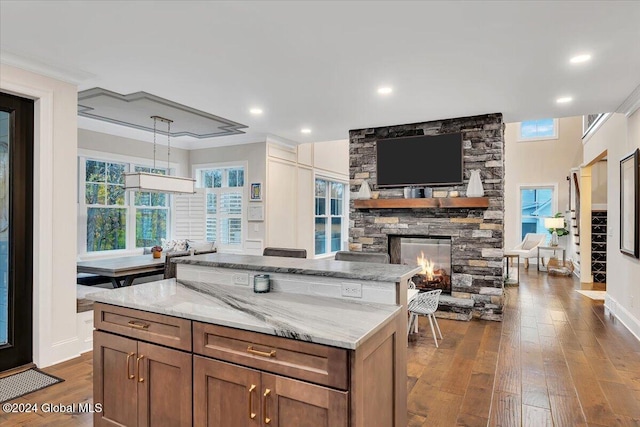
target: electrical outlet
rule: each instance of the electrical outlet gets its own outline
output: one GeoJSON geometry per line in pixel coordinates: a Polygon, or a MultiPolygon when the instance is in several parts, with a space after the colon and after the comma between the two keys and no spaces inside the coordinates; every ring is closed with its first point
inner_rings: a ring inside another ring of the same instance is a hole
{"type": "Polygon", "coordinates": [[[238,285],[248,286],[249,284],[249,274],[247,273],[234,273],[232,277],[233,284],[238,285]]]}
{"type": "Polygon", "coordinates": [[[347,297],[358,298],[362,298],[362,284],[358,283],[344,283],[343,281],[342,286],[342,296],[347,297]]]}

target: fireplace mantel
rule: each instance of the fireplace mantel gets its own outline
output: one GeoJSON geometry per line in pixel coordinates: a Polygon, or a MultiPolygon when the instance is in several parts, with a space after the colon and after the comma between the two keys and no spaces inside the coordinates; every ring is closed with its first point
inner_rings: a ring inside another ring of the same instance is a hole
{"type": "Polygon", "coordinates": [[[405,208],[409,209],[424,208],[489,208],[489,198],[485,197],[453,197],[447,198],[443,197],[441,198],[401,198],[354,200],[354,208],[359,209],[392,209],[405,208]]]}

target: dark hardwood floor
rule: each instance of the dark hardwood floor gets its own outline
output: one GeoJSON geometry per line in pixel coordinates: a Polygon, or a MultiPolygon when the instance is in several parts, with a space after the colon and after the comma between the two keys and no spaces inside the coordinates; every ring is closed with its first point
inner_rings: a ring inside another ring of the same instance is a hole
{"type": "MultiPolygon", "coordinates": [[[[531,268],[526,272],[521,268],[521,286],[506,288],[505,322],[476,321],[466,322],[439,320],[444,338],[436,350],[426,318],[420,318],[420,335],[409,343],[408,375],[409,401],[409,426],[597,426],[640,426],[640,342],[616,321],[605,317],[602,301],[594,301],[575,292],[580,283],[570,278],[548,276],[531,268]]],[[[82,403],[92,401],[92,373],[91,352],[75,359],[44,370],[65,379],[64,382],[20,398],[16,402],[82,403]]],[[[92,424],[91,414],[4,414],[0,409],[0,426],[87,426],[92,424]]]]}
{"type": "MultiPolygon", "coordinates": [[[[65,381],[11,401],[17,403],[37,403],[41,405],[45,403],[70,405],[71,404],[88,403],[92,402],[93,387],[92,364],[92,353],[89,352],[71,360],[43,369],[46,372],[65,380],[65,381]]],[[[41,410],[36,413],[7,414],[0,408],[0,426],[53,426],[57,427],[70,426],[93,426],[93,414],[86,413],[82,414],[64,413],[45,413],[41,410]]]]}
{"type": "Polygon", "coordinates": [[[434,345],[428,323],[421,323],[420,337],[409,345],[409,426],[640,426],[640,342],[618,322],[604,316],[603,301],[594,301],[574,291],[581,288],[577,280],[538,273],[534,267],[526,271],[521,267],[521,286],[507,288],[503,323],[476,321],[466,323],[440,320],[444,338],[437,350],[434,345]]]}

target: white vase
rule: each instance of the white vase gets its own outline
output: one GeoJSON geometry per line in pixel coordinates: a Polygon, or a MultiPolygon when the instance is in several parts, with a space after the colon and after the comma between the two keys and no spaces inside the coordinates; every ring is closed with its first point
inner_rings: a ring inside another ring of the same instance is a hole
{"type": "Polygon", "coordinates": [[[471,175],[466,191],[466,197],[482,197],[484,194],[482,183],[480,176],[480,170],[471,170],[471,175]]]}
{"type": "Polygon", "coordinates": [[[370,187],[367,181],[363,179],[363,181],[357,196],[358,199],[370,199],[371,197],[371,192],[370,187]]]}

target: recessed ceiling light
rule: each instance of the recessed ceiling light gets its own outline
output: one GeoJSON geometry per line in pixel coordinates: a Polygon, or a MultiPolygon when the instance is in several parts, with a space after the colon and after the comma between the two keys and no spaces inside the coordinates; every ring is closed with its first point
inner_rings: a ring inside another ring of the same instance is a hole
{"type": "Polygon", "coordinates": [[[252,108],[249,110],[251,114],[256,115],[261,115],[263,112],[263,110],[259,108],[252,108]]]}
{"type": "Polygon", "coordinates": [[[301,128],[301,133],[305,134],[309,134],[311,133],[311,129],[307,128],[303,128],[302,130],[301,128]]]}
{"type": "Polygon", "coordinates": [[[393,89],[390,87],[381,87],[377,89],[378,94],[384,95],[392,93],[393,89]]]}
{"type": "Polygon", "coordinates": [[[556,102],[560,104],[564,103],[568,103],[572,101],[574,99],[571,97],[561,97],[556,99],[556,102]]]}
{"type": "Polygon", "coordinates": [[[581,63],[588,61],[591,59],[591,55],[589,54],[582,54],[575,56],[570,59],[570,62],[574,64],[581,63]]]}

